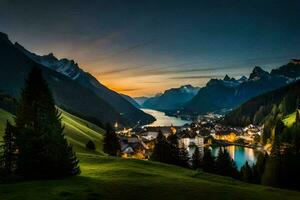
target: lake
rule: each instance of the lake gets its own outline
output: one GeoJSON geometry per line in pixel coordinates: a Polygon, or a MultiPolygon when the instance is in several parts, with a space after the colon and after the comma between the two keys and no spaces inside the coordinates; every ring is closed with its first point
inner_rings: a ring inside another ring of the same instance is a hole
{"type": "MultiPolygon", "coordinates": [[[[243,165],[244,165],[247,160],[249,164],[251,167],[255,162],[256,164],[257,157],[259,153],[260,152],[256,150],[251,148],[244,147],[231,145],[232,146],[227,146],[225,147],[229,153],[231,157],[235,162],[239,170],[243,165]]],[[[218,155],[219,147],[213,147],[212,149],[212,153],[215,157],[218,155]]]]}
{"type": "Polygon", "coordinates": [[[143,111],[151,115],[156,118],[156,119],[157,120],[152,123],[145,126],[172,126],[170,125],[177,126],[182,126],[187,123],[191,123],[191,121],[181,119],[181,118],[174,117],[172,116],[168,116],[163,112],[151,109],[140,109],[143,111]]]}
{"type": "MultiPolygon", "coordinates": [[[[230,145],[232,146],[227,146],[225,147],[228,151],[232,159],[235,161],[238,168],[239,169],[244,165],[247,160],[249,164],[250,165],[254,165],[252,164],[256,163],[257,157],[259,152],[257,150],[250,148],[238,146],[230,145]]],[[[147,113],[151,115],[156,118],[156,121],[150,124],[146,125],[147,126],[172,126],[170,125],[177,126],[182,126],[187,123],[191,123],[191,121],[185,120],[171,116],[168,116],[163,112],[151,109],[140,109],[147,113]]],[[[212,153],[215,157],[218,155],[219,147],[213,147],[212,149],[212,153]]]]}

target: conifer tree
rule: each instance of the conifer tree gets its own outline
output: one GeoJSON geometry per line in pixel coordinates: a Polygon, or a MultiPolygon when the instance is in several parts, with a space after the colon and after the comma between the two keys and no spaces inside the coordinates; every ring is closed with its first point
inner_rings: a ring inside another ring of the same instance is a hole
{"type": "Polygon", "coordinates": [[[275,134],[270,157],[267,161],[264,173],[262,177],[262,184],[271,186],[278,187],[280,183],[280,166],[281,162],[280,147],[280,142],[279,135],[282,128],[281,120],[277,122],[277,126],[275,128],[275,134]]]}
{"type": "Polygon", "coordinates": [[[80,170],[78,166],[78,161],[71,147],[65,138],[63,132],[64,126],[62,128],[60,114],[56,108],[55,103],[50,90],[44,78],[43,78],[41,70],[37,67],[33,67],[25,83],[25,88],[23,89],[15,120],[16,124],[16,142],[18,150],[17,161],[17,172],[23,176],[43,178],[50,178],[61,177],[78,174],[80,170]]]}
{"type": "Polygon", "coordinates": [[[235,163],[231,158],[228,152],[225,148],[220,147],[216,161],[216,173],[225,176],[230,176],[236,178],[237,178],[237,173],[238,175],[237,169],[235,163]]]}
{"type": "Polygon", "coordinates": [[[197,169],[201,167],[201,154],[199,149],[200,148],[196,146],[195,149],[195,150],[192,157],[192,167],[195,169],[197,169]]]}
{"type": "Polygon", "coordinates": [[[202,164],[203,171],[213,173],[215,172],[215,159],[212,154],[211,150],[209,148],[205,148],[204,150],[204,154],[202,164]]]}
{"type": "Polygon", "coordinates": [[[189,165],[188,160],[189,162],[189,158],[190,160],[188,152],[185,148],[180,148],[175,145],[169,144],[168,142],[168,146],[172,147],[171,148],[171,160],[170,164],[178,165],[179,166],[184,167],[188,167],[189,165]]]}
{"type": "Polygon", "coordinates": [[[16,166],[16,146],[15,141],[14,128],[7,119],[6,127],[3,138],[4,143],[3,146],[3,154],[1,157],[1,165],[7,175],[11,174],[14,170],[16,166]]]}
{"type": "Polygon", "coordinates": [[[240,172],[241,176],[241,180],[246,181],[244,182],[249,182],[249,183],[253,181],[253,173],[251,168],[249,164],[248,165],[248,161],[246,161],[246,162],[242,167],[240,172]]]}
{"type": "Polygon", "coordinates": [[[103,145],[104,152],[112,156],[117,156],[121,149],[119,139],[116,133],[113,129],[110,124],[107,124],[106,127],[106,133],[104,139],[104,147],[103,145]]]}
{"type": "Polygon", "coordinates": [[[252,168],[253,176],[253,183],[260,184],[261,182],[262,176],[265,170],[266,163],[269,157],[267,153],[263,154],[264,153],[260,153],[257,158],[257,160],[255,164],[254,164],[252,168]]]}
{"type": "Polygon", "coordinates": [[[170,153],[167,148],[167,143],[166,139],[160,129],[159,132],[157,136],[153,152],[151,156],[151,159],[156,161],[163,162],[167,162],[168,158],[167,158],[170,154],[170,153]]]}

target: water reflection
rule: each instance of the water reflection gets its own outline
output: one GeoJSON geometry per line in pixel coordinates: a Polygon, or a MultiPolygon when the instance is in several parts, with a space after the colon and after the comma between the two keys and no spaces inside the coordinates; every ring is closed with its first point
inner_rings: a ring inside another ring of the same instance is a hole
{"type": "MultiPolygon", "coordinates": [[[[259,152],[251,148],[244,147],[231,145],[232,146],[227,146],[225,147],[229,153],[231,158],[235,161],[238,168],[239,169],[244,165],[247,160],[250,166],[256,163],[257,157],[259,152]]],[[[212,154],[215,156],[217,156],[219,151],[219,147],[213,147],[212,150],[212,154]]]]}
{"type": "Polygon", "coordinates": [[[148,126],[172,126],[170,125],[177,126],[182,126],[187,123],[191,123],[191,121],[180,119],[182,118],[178,118],[165,115],[165,114],[166,113],[151,109],[140,109],[143,111],[151,115],[156,118],[156,119],[157,120],[152,123],[147,125],[148,126]]]}

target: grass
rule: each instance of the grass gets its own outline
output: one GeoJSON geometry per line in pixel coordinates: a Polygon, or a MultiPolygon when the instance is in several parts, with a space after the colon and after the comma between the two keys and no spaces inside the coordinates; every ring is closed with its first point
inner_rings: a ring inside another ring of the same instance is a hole
{"type": "Polygon", "coordinates": [[[243,183],[229,178],[194,171],[178,167],[154,162],[116,158],[89,154],[79,153],[80,162],[82,173],[80,176],[72,177],[61,180],[35,181],[30,181],[0,185],[0,199],[10,200],[17,199],[24,199],[37,200],[41,199],[54,200],[58,199],[73,200],[90,199],[88,200],[105,199],[120,199],[124,200],[135,199],[151,200],[156,199],[232,199],[279,199],[283,200],[288,199],[299,199],[300,193],[296,192],[243,183]]]}
{"type": "Polygon", "coordinates": [[[283,120],[284,124],[288,127],[291,127],[295,121],[296,115],[296,110],[295,112],[291,114],[286,116],[283,120]]]}
{"type": "MultiPolygon", "coordinates": [[[[77,152],[82,152],[86,153],[90,152],[86,150],[85,146],[88,141],[91,140],[95,143],[96,148],[96,152],[100,153],[98,154],[103,154],[102,150],[102,146],[103,136],[104,130],[93,124],[77,117],[66,112],[62,110],[60,110],[62,114],[61,115],[63,125],[64,123],[65,129],[64,127],[64,132],[68,140],[73,146],[74,150],[77,152]]],[[[1,109],[0,110],[0,140],[2,140],[2,136],[4,132],[5,128],[6,121],[8,118],[10,122],[13,122],[13,115],[1,109]]]]}
{"type": "Polygon", "coordinates": [[[12,123],[14,121],[13,119],[13,115],[8,112],[4,110],[0,109],[0,138],[1,136],[0,141],[2,140],[2,136],[5,130],[6,125],[6,121],[8,120],[12,123]]]}
{"type": "MultiPolygon", "coordinates": [[[[231,178],[219,176],[187,169],[175,166],[154,162],[130,159],[114,158],[102,155],[102,134],[103,130],[92,124],[67,113],[63,111],[62,119],[65,124],[65,132],[69,140],[74,146],[80,160],[81,174],[77,176],[59,180],[30,180],[6,184],[0,182],[0,199],[7,200],[38,200],[42,199],[49,200],[85,200],[108,199],[120,199],[124,200],[141,199],[145,200],[162,199],[170,199],[174,200],[179,199],[242,199],[278,199],[282,200],[289,199],[299,199],[300,192],[277,189],[258,185],[254,185],[240,182],[231,178]],[[98,149],[97,153],[84,150],[84,145],[89,139],[94,140],[98,149]]],[[[3,131],[3,125],[8,117],[12,119],[13,116],[0,109],[0,122],[3,131]]]]}

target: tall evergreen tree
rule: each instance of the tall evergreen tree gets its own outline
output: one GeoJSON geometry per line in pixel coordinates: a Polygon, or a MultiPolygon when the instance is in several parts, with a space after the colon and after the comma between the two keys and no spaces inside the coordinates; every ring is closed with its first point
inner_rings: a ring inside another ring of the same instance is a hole
{"type": "Polygon", "coordinates": [[[151,159],[157,161],[162,162],[166,162],[168,163],[171,153],[168,146],[166,139],[161,131],[162,130],[160,130],[157,136],[153,152],[151,156],[151,159]]]}
{"type": "Polygon", "coordinates": [[[195,149],[195,150],[192,157],[192,167],[195,169],[197,169],[201,167],[201,160],[202,162],[201,158],[201,154],[199,149],[200,148],[196,146],[195,149]]]}
{"type": "Polygon", "coordinates": [[[279,136],[284,127],[282,124],[282,120],[278,121],[276,126],[275,129],[275,134],[272,146],[271,154],[269,159],[267,160],[266,167],[264,173],[262,177],[262,184],[267,185],[278,187],[280,184],[280,166],[281,162],[280,147],[280,141],[279,136]]]}
{"type": "Polygon", "coordinates": [[[17,150],[15,142],[14,127],[10,124],[8,120],[7,119],[6,127],[3,138],[4,143],[3,146],[3,154],[1,157],[1,165],[3,168],[5,173],[9,175],[10,174],[15,170],[16,164],[16,152],[17,150]]]}
{"type": "Polygon", "coordinates": [[[25,87],[22,92],[15,120],[16,124],[16,143],[18,148],[17,163],[17,172],[22,175],[31,177],[50,178],[60,177],[77,174],[81,171],[78,166],[78,161],[71,147],[65,138],[63,132],[64,126],[62,128],[60,114],[56,108],[55,103],[50,90],[42,75],[41,70],[37,67],[33,67],[25,83],[25,87]]]}
{"type": "Polygon", "coordinates": [[[215,159],[212,154],[211,150],[208,148],[204,148],[204,154],[202,162],[202,165],[203,171],[213,173],[215,172],[215,159]]]}
{"type": "Polygon", "coordinates": [[[246,161],[246,162],[241,168],[240,174],[241,180],[246,181],[244,182],[249,182],[249,183],[253,181],[253,173],[251,168],[249,164],[248,165],[248,161],[246,161]]]}
{"type": "Polygon", "coordinates": [[[255,164],[254,164],[252,168],[253,176],[253,183],[260,184],[261,182],[262,176],[265,170],[266,163],[269,157],[267,153],[263,154],[264,153],[260,153],[257,158],[257,160],[255,164]]]}
{"type": "Polygon", "coordinates": [[[104,152],[112,156],[117,156],[121,149],[119,139],[116,133],[113,129],[110,124],[107,124],[106,129],[106,133],[104,139],[104,147],[103,145],[104,152]]]}
{"type": "Polygon", "coordinates": [[[224,176],[228,176],[232,177],[237,178],[238,174],[238,172],[235,163],[231,158],[228,152],[225,148],[220,147],[216,161],[216,173],[224,176]]]}
{"type": "Polygon", "coordinates": [[[188,167],[189,165],[188,161],[190,160],[188,152],[185,148],[180,148],[175,145],[168,143],[168,147],[169,145],[171,149],[171,157],[170,164],[178,165],[179,166],[184,167],[188,167]]]}

